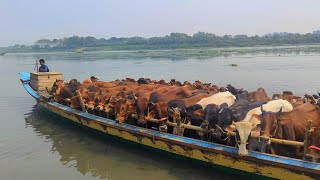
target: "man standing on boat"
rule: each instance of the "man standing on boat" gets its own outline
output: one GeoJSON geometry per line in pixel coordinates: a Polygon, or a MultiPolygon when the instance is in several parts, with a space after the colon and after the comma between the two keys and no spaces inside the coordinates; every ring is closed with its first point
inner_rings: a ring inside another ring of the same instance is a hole
{"type": "Polygon", "coordinates": [[[41,59],[39,60],[40,64],[39,71],[37,72],[49,72],[49,70],[48,66],[45,65],[45,60],[43,59],[41,59]]]}
{"type": "Polygon", "coordinates": [[[84,80],[83,83],[88,83],[97,82],[99,79],[94,76],[91,76],[91,77],[84,80]]]}

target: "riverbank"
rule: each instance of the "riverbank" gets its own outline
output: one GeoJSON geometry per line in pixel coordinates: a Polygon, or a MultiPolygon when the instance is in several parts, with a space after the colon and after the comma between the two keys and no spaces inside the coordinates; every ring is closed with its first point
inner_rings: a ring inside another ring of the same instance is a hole
{"type": "Polygon", "coordinates": [[[227,57],[240,55],[242,56],[247,54],[250,55],[267,55],[278,56],[297,55],[320,54],[320,45],[316,44],[314,45],[301,45],[289,46],[291,45],[283,46],[270,46],[248,47],[239,47],[217,48],[198,48],[186,49],[182,48],[172,49],[150,49],[128,50],[104,50],[88,48],[74,49],[66,51],[49,51],[43,50],[39,51],[13,52],[10,53],[37,53],[41,54],[52,53],[73,53],[80,57],[90,55],[88,54],[97,53],[102,54],[103,58],[112,59],[135,59],[152,58],[157,59],[157,58],[180,59],[187,59],[191,58],[198,59],[206,59],[214,57],[227,57]]]}

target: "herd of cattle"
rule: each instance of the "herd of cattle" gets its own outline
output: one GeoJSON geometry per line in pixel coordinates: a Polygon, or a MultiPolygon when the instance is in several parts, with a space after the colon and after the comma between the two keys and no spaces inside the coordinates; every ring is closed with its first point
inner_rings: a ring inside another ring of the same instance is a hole
{"type": "Polygon", "coordinates": [[[252,93],[232,86],[220,87],[199,81],[182,83],[173,79],[169,82],[162,80],[158,81],[142,78],[138,80],[128,78],[109,82],[81,83],[74,79],[67,83],[60,80],[55,82],[50,93],[53,100],[79,110],[85,110],[89,113],[115,120],[115,121],[153,129],[160,131],[213,142],[235,146],[239,148],[239,155],[247,157],[248,149],[257,150],[274,154],[298,158],[302,156],[302,148],[298,147],[271,143],[270,138],[276,138],[303,142],[305,131],[308,121],[312,120],[312,131],[308,148],[307,159],[317,162],[320,158],[320,112],[317,95],[307,95],[303,97],[295,96],[291,91],[286,91],[281,94],[274,94],[270,99],[262,87],[252,93]],[[197,126],[205,131],[183,128],[185,124],[197,126]],[[228,136],[228,132],[236,132],[235,139],[228,136]],[[175,122],[178,126],[168,126],[168,122],[175,122]],[[250,137],[254,136],[261,138],[255,139],[250,137]]]}

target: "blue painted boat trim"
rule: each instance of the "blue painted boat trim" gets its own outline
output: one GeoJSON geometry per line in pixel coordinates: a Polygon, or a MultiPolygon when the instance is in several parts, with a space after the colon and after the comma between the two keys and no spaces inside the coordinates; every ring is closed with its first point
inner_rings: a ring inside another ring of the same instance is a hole
{"type": "Polygon", "coordinates": [[[30,95],[36,99],[40,98],[40,96],[31,88],[29,84],[30,80],[30,73],[22,72],[18,73],[20,74],[20,79],[22,83],[22,84],[25,89],[30,95]]]}
{"type": "MultiPolygon", "coordinates": [[[[46,103],[59,108],[59,109],[64,110],[70,113],[78,115],[78,116],[102,122],[107,124],[124,128],[133,131],[139,132],[143,132],[155,137],[159,137],[182,142],[195,145],[206,148],[214,149],[231,153],[237,155],[238,153],[238,149],[233,147],[212,143],[195,139],[179,136],[174,135],[172,134],[164,133],[157,131],[143,128],[127,124],[121,123],[117,123],[113,120],[97,116],[87,113],[82,112],[60,104],[55,102],[46,102],[46,103]]],[[[320,170],[320,164],[286,157],[272,155],[253,151],[249,151],[249,155],[247,156],[253,157],[262,161],[268,161],[275,162],[283,164],[295,166],[316,170],[320,170]]],[[[29,83],[22,83],[27,92],[32,96],[37,99],[40,97],[29,85],[29,83]]],[[[20,73],[21,80],[28,80],[28,73],[20,73]]],[[[30,79],[30,73],[29,75],[29,81],[30,79]]]]}

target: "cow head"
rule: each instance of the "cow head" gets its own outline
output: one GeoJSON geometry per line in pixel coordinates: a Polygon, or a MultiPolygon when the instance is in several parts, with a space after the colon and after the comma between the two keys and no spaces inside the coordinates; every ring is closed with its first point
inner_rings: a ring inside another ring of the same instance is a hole
{"type": "Polygon", "coordinates": [[[311,142],[309,148],[308,146],[308,150],[307,159],[312,161],[315,162],[319,163],[320,161],[320,127],[316,127],[311,135],[311,142]]]}
{"type": "Polygon", "coordinates": [[[220,141],[224,141],[227,140],[228,137],[227,132],[225,129],[229,127],[232,123],[235,118],[234,119],[233,113],[231,109],[227,107],[221,107],[218,112],[216,117],[217,119],[217,121],[214,128],[211,129],[211,134],[213,139],[216,139],[220,141]]]}
{"type": "Polygon", "coordinates": [[[109,99],[108,104],[105,105],[104,111],[108,114],[115,114],[115,107],[117,102],[123,98],[120,98],[116,96],[111,96],[109,99]]]}
{"type": "Polygon", "coordinates": [[[227,92],[228,90],[228,89],[224,87],[220,87],[219,90],[219,92],[227,92]]]}
{"type": "Polygon", "coordinates": [[[238,148],[239,146],[238,154],[241,156],[247,156],[248,154],[248,146],[250,141],[251,135],[251,131],[257,127],[257,125],[250,122],[242,121],[240,122],[233,122],[231,128],[234,130],[236,130],[236,141],[238,148]]]}
{"type": "Polygon", "coordinates": [[[167,129],[167,125],[168,111],[168,107],[166,103],[164,102],[159,102],[157,103],[150,103],[149,106],[149,112],[147,114],[146,118],[151,119],[157,119],[159,122],[159,131],[164,132],[166,132],[168,128],[167,129]]]}
{"type": "Polygon", "coordinates": [[[100,91],[98,94],[99,97],[94,100],[98,103],[97,104],[95,108],[96,110],[100,111],[104,111],[105,108],[107,103],[108,103],[108,94],[104,93],[106,92],[100,91]]]}
{"type": "Polygon", "coordinates": [[[206,89],[202,82],[201,82],[198,80],[197,79],[193,85],[194,88],[199,89],[203,89],[201,90],[206,89]]]}
{"type": "Polygon", "coordinates": [[[259,140],[261,148],[260,146],[260,148],[262,152],[266,152],[266,148],[271,142],[271,138],[274,137],[275,137],[276,133],[278,130],[278,120],[282,111],[282,107],[279,111],[279,112],[274,113],[272,112],[267,112],[263,110],[263,106],[261,106],[261,110],[262,114],[260,116],[260,121],[261,119],[260,126],[261,127],[260,134],[260,140],[259,140]]]}
{"type": "Polygon", "coordinates": [[[313,104],[317,104],[318,102],[318,98],[317,100],[314,96],[306,94],[303,96],[305,97],[305,101],[310,103],[313,104]]]}
{"type": "Polygon", "coordinates": [[[272,100],[283,99],[283,95],[281,94],[273,94],[272,99],[272,100]]]}
{"type": "Polygon", "coordinates": [[[64,81],[63,80],[59,80],[57,79],[54,83],[52,87],[51,91],[53,95],[59,95],[62,87],[64,86],[64,81]]]}
{"type": "Polygon", "coordinates": [[[147,98],[143,97],[138,97],[136,101],[136,110],[138,118],[137,124],[141,126],[142,126],[146,125],[147,121],[146,122],[145,116],[148,112],[148,103],[149,103],[147,98]]]}
{"type": "Polygon", "coordinates": [[[192,83],[191,83],[188,81],[184,81],[183,86],[185,86],[192,87],[192,83]]]}
{"type": "Polygon", "coordinates": [[[209,90],[210,90],[210,93],[213,94],[219,93],[220,88],[216,85],[212,85],[209,90]]]}
{"type": "Polygon", "coordinates": [[[126,102],[126,111],[128,118],[132,118],[137,119],[138,117],[138,115],[136,111],[136,99],[134,98],[130,99],[127,99],[126,102]]]}
{"type": "Polygon", "coordinates": [[[78,96],[75,96],[71,98],[70,101],[70,106],[72,109],[76,109],[81,110],[81,106],[80,101],[78,96]]]}
{"type": "Polygon", "coordinates": [[[121,99],[117,101],[115,105],[115,111],[116,115],[115,119],[120,122],[125,122],[127,118],[127,110],[126,101],[125,99],[121,99]]]}
{"type": "Polygon", "coordinates": [[[163,132],[166,132],[168,128],[167,129],[167,125],[166,121],[167,123],[168,113],[168,108],[167,103],[163,102],[160,102],[155,104],[155,116],[159,121],[159,130],[163,132]]]}
{"type": "Polygon", "coordinates": [[[229,83],[226,87],[230,93],[231,92],[233,95],[237,95],[238,93],[238,89],[233,86],[230,84],[229,83]]]}
{"type": "Polygon", "coordinates": [[[159,84],[165,85],[166,83],[166,81],[162,79],[158,81],[158,85],[159,84]]]}
{"type": "Polygon", "coordinates": [[[205,118],[205,119],[201,125],[199,126],[204,129],[209,130],[216,127],[215,126],[215,125],[217,121],[217,115],[219,111],[219,106],[214,104],[210,104],[206,106],[204,110],[205,118]]]}
{"type": "Polygon", "coordinates": [[[77,82],[77,79],[71,79],[68,84],[68,85],[72,90],[74,92],[80,88],[81,84],[78,80],[77,82]]]}

